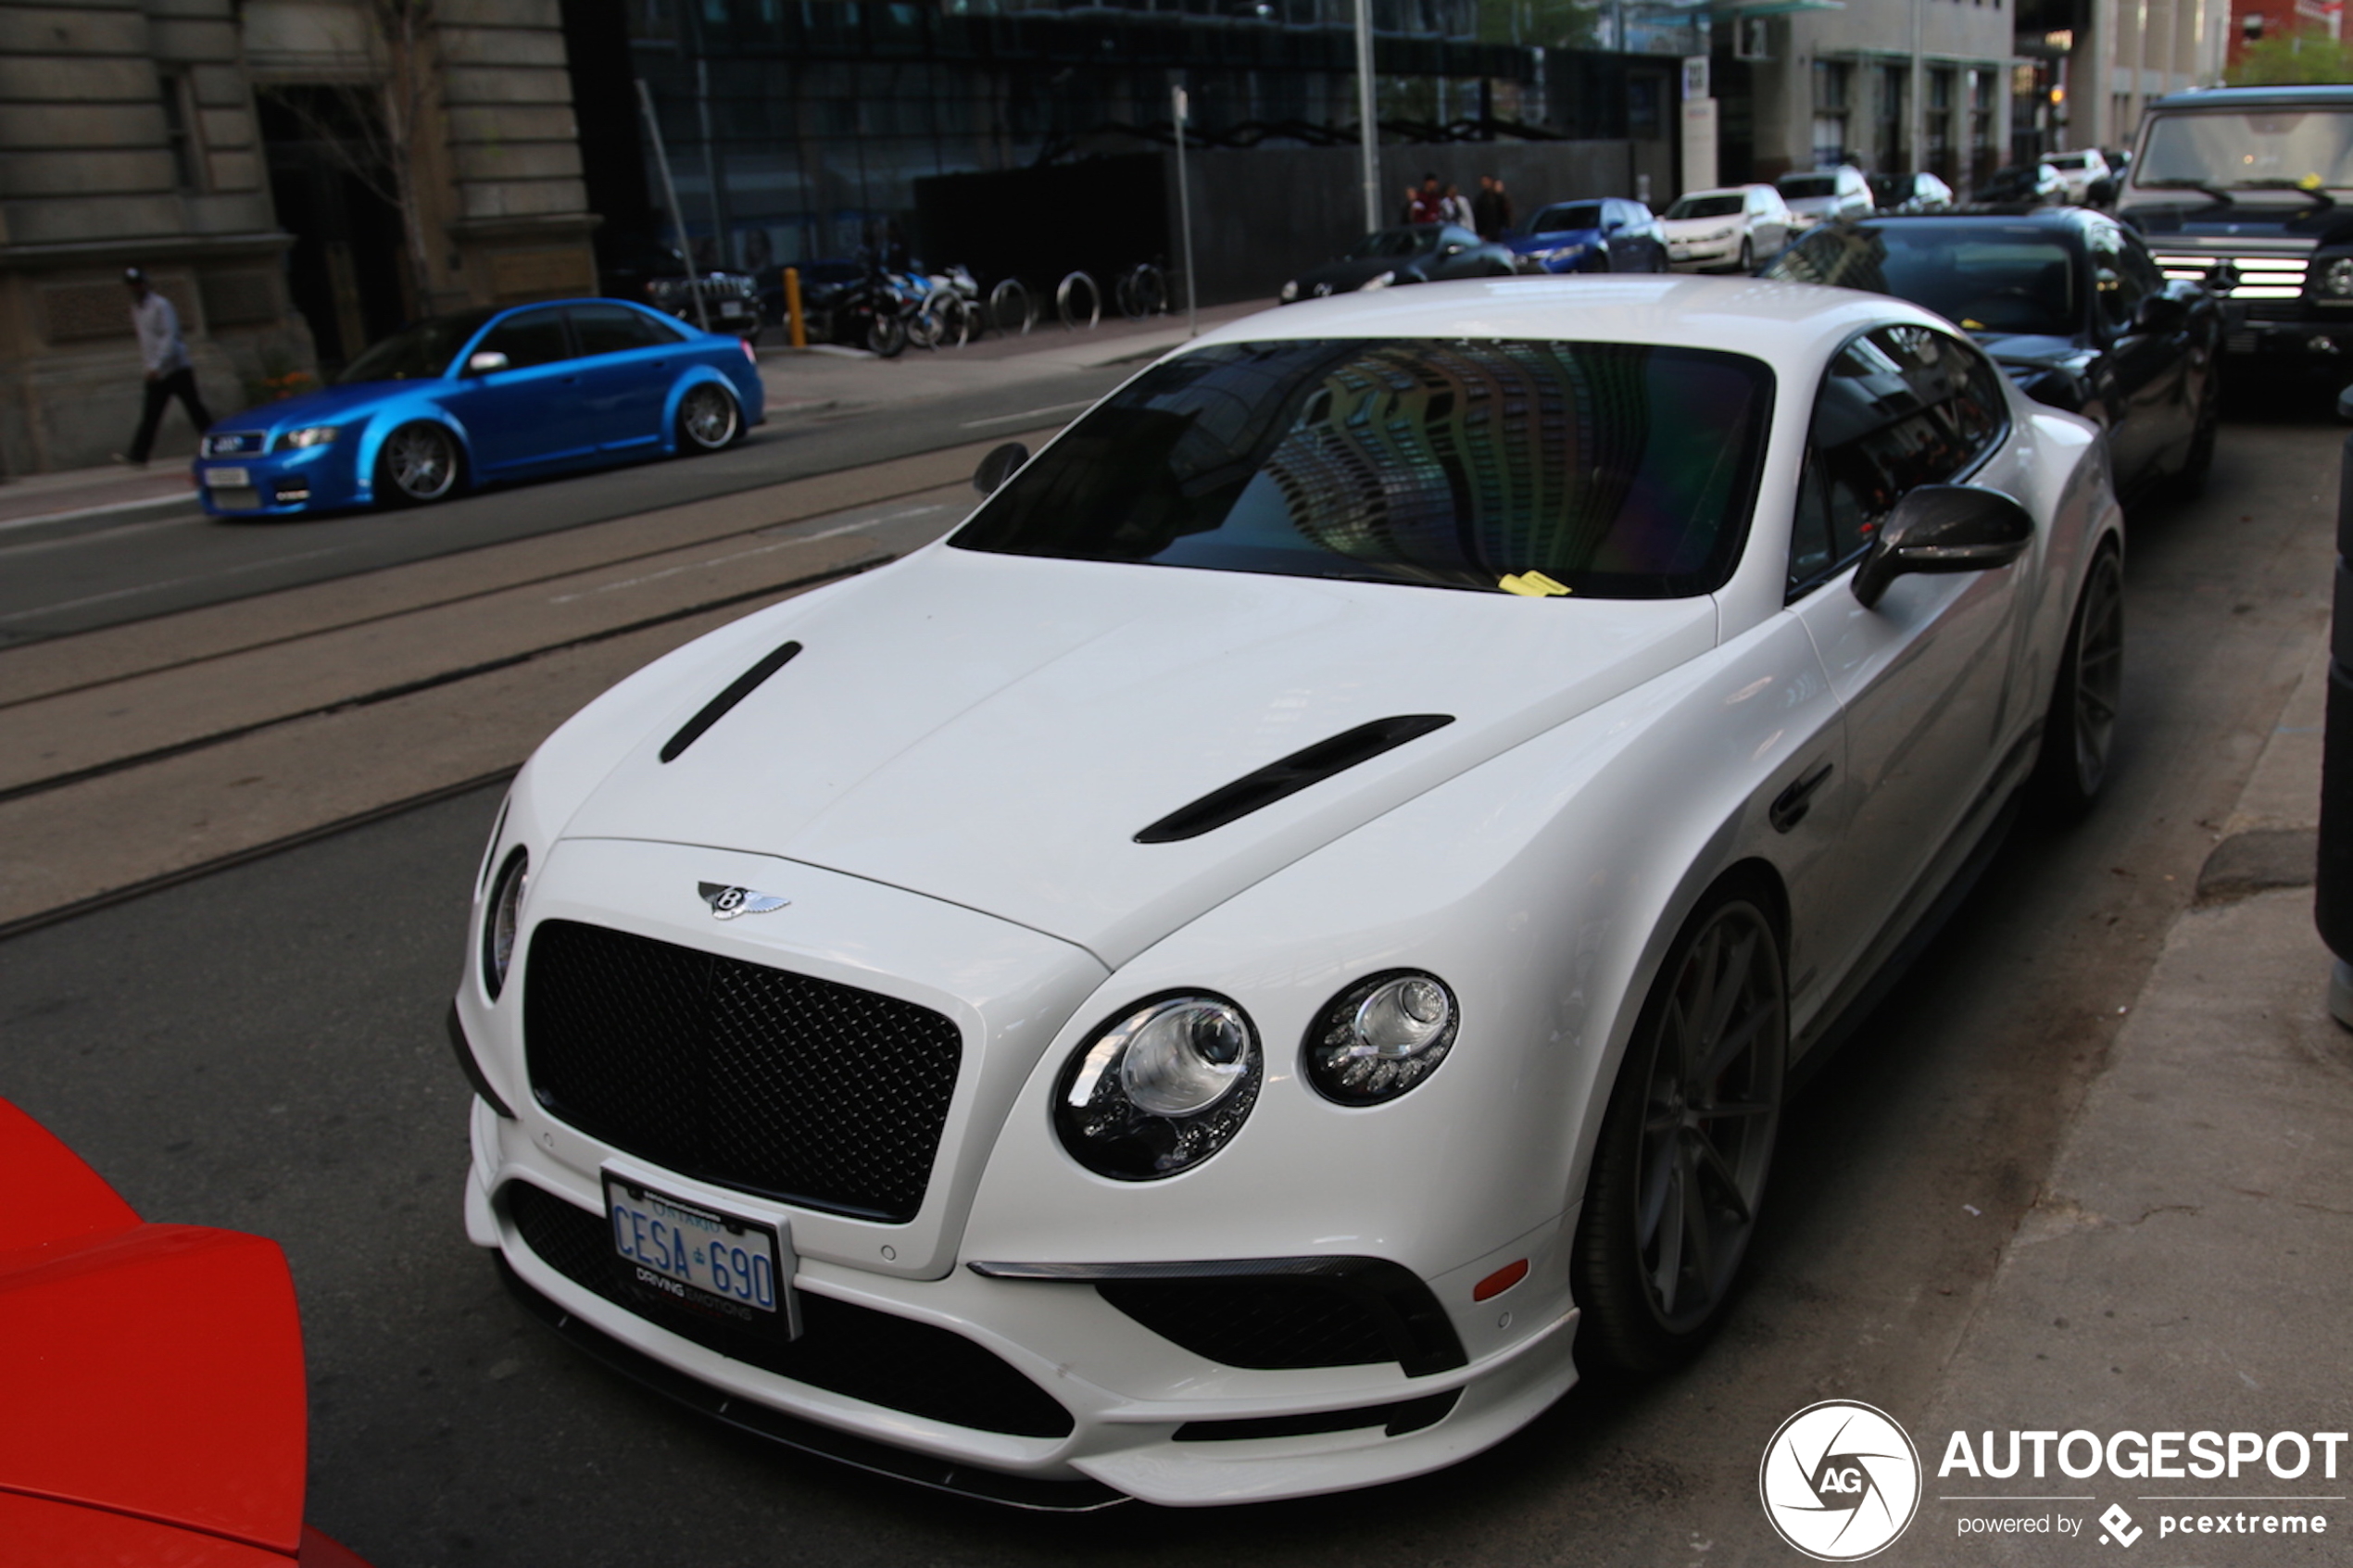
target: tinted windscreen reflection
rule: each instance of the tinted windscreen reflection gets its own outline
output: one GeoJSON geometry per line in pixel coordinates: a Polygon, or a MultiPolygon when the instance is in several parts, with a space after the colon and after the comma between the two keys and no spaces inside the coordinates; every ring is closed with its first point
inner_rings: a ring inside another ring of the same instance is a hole
{"type": "Polygon", "coordinates": [[[2082,325],[2074,256],[2067,245],[2035,225],[1961,224],[1938,220],[1917,227],[1856,227],[1815,231],[1766,270],[1767,277],[1877,292],[1906,299],[1943,315],[1969,331],[2000,334],[2073,335],[2082,325]]]}
{"type": "Polygon", "coordinates": [[[1758,360],[1720,351],[1648,345],[1520,341],[1469,342],[1316,340],[1215,345],[1156,367],[1114,395],[1016,475],[950,541],[963,549],[1500,591],[1500,578],[1536,571],[1582,596],[1671,598],[1712,591],[1729,571],[1745,531],[1773,389],[1771,371],[1758,360]]]}
{"type": "Polygon", "coordinates": [[[352,384],[380,381],[440,378],[448,370],[455,355],[497,311],[490,309],[477,309],[425,321],[373,345],[345,367],[335,379],[338,383],[352,384]]]}

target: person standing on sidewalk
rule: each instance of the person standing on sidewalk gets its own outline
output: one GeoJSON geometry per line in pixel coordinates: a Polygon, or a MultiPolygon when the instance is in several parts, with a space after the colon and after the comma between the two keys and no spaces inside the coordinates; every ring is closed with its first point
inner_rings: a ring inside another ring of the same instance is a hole
{"type": "Polygon", "coordinates": [[[175,309],[168,299],[152,289],[142,268],[127,268],[123,280],[132,295],[132,312],[145,369],[145,399],[142,418],[126,458],[132,465],[143,466],[146,461],[168,402],[176,395],[201,436],[212,422],[197,390],[193,368],[175,309]]]}
{"type": "Polygon", "coordinates": [[[1482,239],[1499,241],[1511,225],[1513,208],[1501,179],[1491,174],[1483,174],[1478,177],[1479,190],[1472,204],[1475,220],[1474,226],[1482,239]]]}

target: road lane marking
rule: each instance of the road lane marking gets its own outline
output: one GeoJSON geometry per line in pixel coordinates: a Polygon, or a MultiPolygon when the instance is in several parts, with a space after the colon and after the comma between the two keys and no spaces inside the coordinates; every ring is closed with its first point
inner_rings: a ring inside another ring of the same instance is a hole
{"type": "Polygon", "coordinates": [[[1091,398],[1015,413],[962,422],[959,428],[973,429],[1017,421],[1088,408],[1097,400],[1091,398]]]}

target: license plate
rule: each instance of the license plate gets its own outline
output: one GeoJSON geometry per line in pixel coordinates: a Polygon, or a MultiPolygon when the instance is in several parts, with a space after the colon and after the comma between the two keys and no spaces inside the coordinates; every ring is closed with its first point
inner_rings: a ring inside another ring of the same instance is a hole
{"type": "Polygon", "coordinates": [[[1691,254],[1691,247],[1684,245],[1674,245],[1669,248],[1670,259],[1687,259],[1691,254]]]}
{"type": "Polygon", "coordinates": [[[789,1255],[775,1226],[678,1198],[608,1172],[603,1179],[613,1247],[637,1284],[685,1303],[748,1322],[785,1323],[788,1334],[799,1336],[799,1315],[790,1283],[789,1255]]]}
{"type": "Polygon", "coordinates": [[[739,302],[724,302],[720,307],[722,317],[738,317],[746,314],[746,307],[739,302]]]}
{"type": "Polygon", "coordinates": [[[242,467],[216,467],[206,471],[205,480],[208,486],[214,488],[244,488],[251,485],[248,470],[242,467]]]}

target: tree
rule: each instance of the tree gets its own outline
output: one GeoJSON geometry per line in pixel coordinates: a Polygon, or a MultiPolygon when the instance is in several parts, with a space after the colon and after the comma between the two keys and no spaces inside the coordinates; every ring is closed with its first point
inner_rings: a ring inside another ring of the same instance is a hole
{"type": "Polygon", "coordinates": [[[420,200],[420,152],[436,86],[433,53],[436,22],[434,0],[364,0],[359,8],[368,23],[368,34],[349,81],[267,90],[343,168],[399,215],[412,314],[425,314],[433,298],[429,255],[420,200]]]}
{"type": "Polygon", "coordinates": [[[2353,82],[2353,52],[2343,40],[2332,38],[2322,29],[2317,28],[2264,39],[2247,45],[2239,62],[2226,72],[2226,81],[2232,86],[2322,84],[2353,82]]]}

